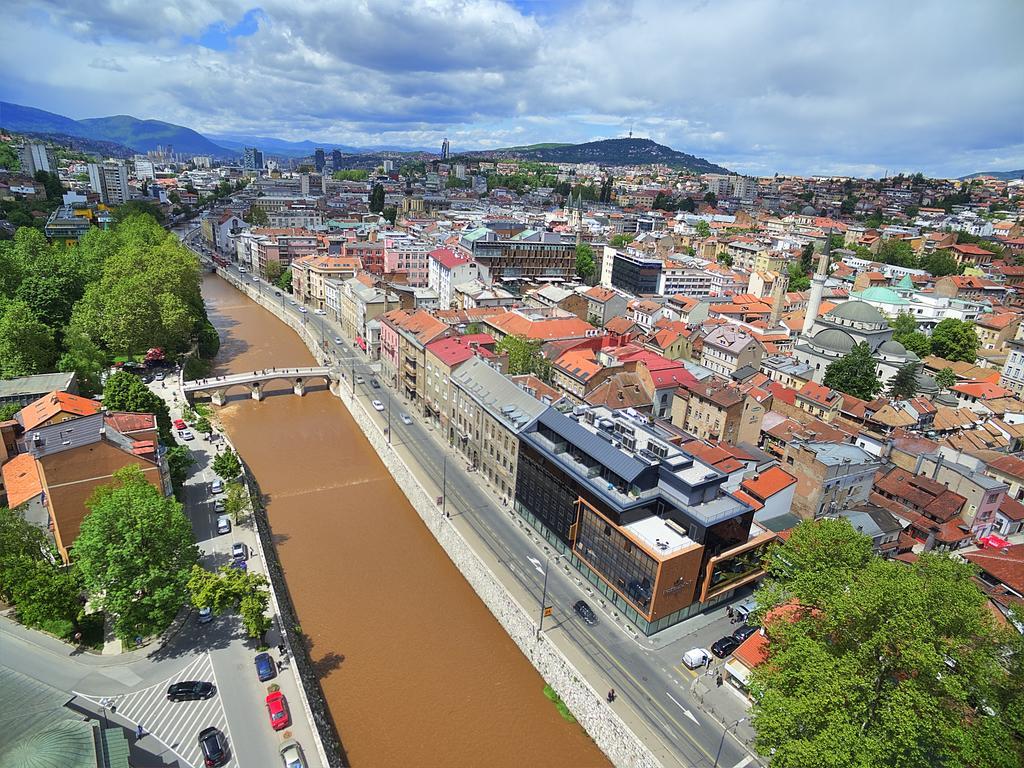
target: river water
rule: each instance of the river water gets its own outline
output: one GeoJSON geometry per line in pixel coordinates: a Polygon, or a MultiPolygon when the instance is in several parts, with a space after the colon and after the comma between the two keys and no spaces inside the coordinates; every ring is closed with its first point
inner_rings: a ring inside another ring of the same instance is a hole
{"type": "MultiPolygon", "coordinates": [[[[566,723],[542,693],[544,683],[437,544],[340,401],[327,391],[314,391],[299,399],[287,389],[258,403],[236,395],[218,415],[269,501],[268,513],[286,578],[334,719],[353,767],[367,766],[509,766],[608,766],[608,762],[579,725],[566,723]]],[[[210,318],[222,335],[216,374],[314,364],[311,355],[292,330],[219,278],[208,274],[202,287],[210,318]]]]}

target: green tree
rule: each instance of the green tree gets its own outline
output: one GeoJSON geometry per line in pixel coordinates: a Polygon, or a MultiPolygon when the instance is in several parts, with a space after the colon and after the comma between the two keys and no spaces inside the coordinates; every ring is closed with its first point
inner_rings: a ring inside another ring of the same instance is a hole
{"type": "Polygon", "coordinates": [[[201,357],[208,360],[215,358],[220,348],[220,340],[218,331],[207,318],[203,323],[199,331],[197,341],[198,351],[201,357]]]}
{"type": "Polygon", "coordinates": [[[18,580],[17,570],[22,560],[34,560],[46,558],[52,547],[43,529],[27,521],[20,509],[10,509],[0,506],[0,599],[13,603],[13,596],[18,580]]]}
{"type": "Polygon", "coordinates": [[[84,583],[77,565],[65,566],[59,561],[40,557],[31,558],[21,557],[13,565],[14,585],[10,597],[15,606],[19,621],[25,625],[49,629],[62,624],[70,625],[72,633],[79,628],[84,607],[84,583]]]}
{"type": "Polygon", "coordinates": [[[275,283],[277,287],[284,291],[291,292],[292,290],[292,272],[290,268],[289,269],[285,269],[275,283]]]}
{"type": "Polygon", "coordinates": [[[901,338],[917,331],[918,327],[917,321],[911,313],[907,312],[901,312],[889,321],[889,325],[893,328],[894,332],[893,338],[898,342],[901,338]]]}
{"type": "Polygon", "coordinates": [[[269,260],[266,265],[266,277],[268,282],[275,283],[279,280],[284,270],[280,262],[275,260],[269,260]]]}
{"type": "Polygon", "coordinates": [[[905,364],[901,367],[889,382],[887,394],[890,398],[900,400],[908,399],[916,395],[918,390],[917,383],[917,378],[921,363],[913,361],[905,364]]]}
{"type": "Polygon", "coordinates": [[[722,251],[718,254],[716,258],[717,263],[721,264],[727,267],[732,267],[734,261],[734,257],[730,253],[722,251]]]}
{"type": "Polygon", "coordinates": [[[22,409],[21,403],[6,403],[4,404],[0,404],[0,422],[13,419],[15,414],[22,409]]]}
{"type": "Polygon", "coordinates": [[[711,230],[710,226],[706,220],[700,219],[695,226],[697,236],[703,239],[705,239],[711,236],[711,230]]]}
{"type": "Polygon", "coordinates": [[[596,269],[593,250],[589,244],[582,243],[576,246],[576,273],[584,283],[588,283],[594,276],[596,269]]]}
{"type": "Polygon", "coordinates": [[[810,286],[810,280],[805,272],[803,272],[799,264],[795,263],[789,265],[788,269],[789,283],[789,289],[793,291],[802,291],[807,290],[810,286]]]}
{"type": "Polygon", "coordinates": [[[188,469],[196,462],[190,450],[185,446],[177,445],[167,450],[166,455],[172,485],[175,491],[179,492],[184,485],[188,475],[188,469]]]}
{"type": "Polygon", "coordinates": [[[713,207],[717,207],[717,197],[715,193],[710,191],[704,195],[704,199],[706,203],[713,207]]]}
{"type": "Polygon", "coordinates": [[[233,480],[238,477],[241,472],[241,464],[236,454],[229,449],[216,455],[212,465],[214,472],[224,480],[233,480]]]}
{"type": "Polygon", "coordinates": [[[7,297],[13,297],[22,279],[22,266],[15,250],[14,243],[9,241],[0,241],[0,299],[7,297]]]}
{"type": "Polygon", "coordinates": [[[369,173],[366,169],[354,169],[352,170],[344,170],[334,171],[333,178],[340,181],[363,181],[367,180],[369,173]]]}
{"type": "Polygon", "coordinates": [[[679,204],[679,210],[687,212],[695,212],[697,207],[693,199],[689,197],[683,197],[679,204]]]}
{"type": "Polygon", "coordinates": [[[253,226],[256,227],[266,226],[270,221],[266,212],[262,207],[254,206],[250,206],[249,210],[243,217],[244,220],[253,226]]]}
{"type": "Polygon", "coordinates": [[[200,417],[195,424],[195,429],[202,434],[210,434],[213,429],[209,420],[205,417],[200,417]]]}
{"type": "Polygon", "coordinates": [[[266,578],[261,575],[224,566],[215,574],[196,564],[191,570],[188,585],[191,602],[196,608],[208,608],[217,615],[229,612],[238,612],[250,637],[259,637],[262,644],[264,634],[270,629],[271,621],[265,614],[269,604],[269,593],[266,578]]]}
{"type": "Polygon", "coordinates": [[[239,610],[243,625],[250,637],[258,638],[261,645],[265,642],[265,636],[272,625],[272,620],[266,613],[269,606],[269,592],[265,589],[256,589],[247,593],[242,599],[239,610]]]}
{"type": "Polygon", "coordinates": [[[24,301],[14,300],[3,305],[0,314],[0,378],[11,378],[45,372],[52,369],[56,352],[52,330],[40,321],[24,301]]]}
{"type": "Polygon", "coordinates": [[[161,441],[168,447],[175,444],[169,410],[164,400],[143,383],[140,378],[124,370],[119,370],[108,377],[103,390],[103,403],[107,410],[150,413],[156,416],[161,441]]]}
{"type": "Polygon", "coordinates": [[[924,358],[932,354],[931,338],[920,332],[914,332],[901,337],[898,341],[909,351],[914,353],[920,358],[924,358]]]}
{"type": "Polygon", "coordinates": [[[877,258],[883,263],[907,268],[916,268],[918,259],[909,241],[893,238],[889,238],[883,242],[879,250],[877,258]]]}
{"type": "Polygon", "coordinates": [[[635,235],[631,233],[621,233],[613,236],[609,241],[610,245],[615,248],[622,248],[631,242],[635,239],[635,235]]]}
{"type": "Polygon", "coordinates": [[[549,375],[550,364],[540,354],[540,342],[527,339],[521,336],[508,335],[497,344],[496,349],[498,354],[508,354],[508,371],[510,375],[519,375],[533,373],[546,379],[549,375]]]}
{"type": "Polygon", "coordinates": [[[963,273],[963,265],[957,263],[956,259],[946,250],[939,250],[923,258],[921,262],[920,266],[931,274],[936,277],[940,277],[948,275],[957,275],[963,273]]]}
{"type": "Polygon", "coordinates": [[[373,185],[370,195],[369,202],[369,210],[373,213],[382,213],[385,206],[385,191],[382,184],[377,183],[373,185]]]}
{"type": "Polygon", "coordinates": [[[28,305],[39,320],[50,328],[56,330],[62,329],[70,319],[73,306],[83,293],[84,283],[76,262],[77,256],[74,250],[50,248],[36,259],[35,263],[26,266],[24,278],[17,290],[16,297],[28,305]]]}
{"type": "Polygon", "coordinates": [[[113,617],[115,634],[125,641],[154,634],[168,626],[182,604],[191,568],[198,561],[199,551],[193,542],[191,525],[178,502],[151,485],[138,467],[131,465],[114,472],[114,483],[97,488],[86,504],[88,511],[74,546],[75,556],[93,600],[113,617]]]}
{"type": "Polygon", "coordinates": [[[131,217],[139,215],[147,215],[152,217],[157,223],[162,225],[165,221],[165,217],[163,212],[158,203],[148,200],[131,200],[115,208],[113,215],[114,223],[120,223],[131,217]]]}
{"type": "Polygon", "coordinates": [[[800,267],[803,273],[807,274],[815,270],[815,251],[813,241],[805,244],[801,252],[800,267]]]}
{"type": "Polygon", "coordinates": [[[939,386],[940,390],[948,390],[956,384],[957,378],[955,372],[950,367],[945,367],[936,374],[935,379],[937,385],[939,386]]]}
{"type": "Polygon", "coordinates": [[[757,751],[772,755],[772,767],[837,766],[860,768],[962,768],[1019,766],[1023,757],[1020,737],[1023,642],[1019,633],[996,622],[973,578],[973,568],[946,556],[926,553],[911,565],[871,555],[870,541],[844,520],[800,523],[787,543],[776,548],[766,562],[769,577],[757,600],[768,643],[770,663],[760,665],[750,677],[757,751]]]}
{"type": "Polygon", "coordinates": [[[59,371],[72,371],[77,374],[80,393],[85,396],[91,396],[99,393],[102,389],[102,374],[109,364],[109,357],[93,340],[90,335],[74,323],[65,330],[63,341],[64,351],[56,364],[59,371]]]}
{"type": "Polygon", "coordinates": [[[952,318],[945,318],[936,325],[931,336],[931,349],[933,354],[950,361],[964,361],[973,363],[976,358],[976,352],[980,344],[973,323],[952,318]]]}
{"type": "Polygon", "coordinates": [[[826,369],[823,380],[823,385],[865,400],[872,400],[882,388],[869,347],[865,341],[854,346],[850,352],[829,364],[826,369]]]}
{"type": "Polygon", "coordinates": [[[40,170],[35,173],[34,180],[42,183],[45,189],[48,201],[61,201],[64,191],[64,187],[57,173],[40,170]]]}
{"type": "Polygon", "coordinates": [[[241,518],[248,507],[249,503],[249,496],[244,483],[236,482],[227,482],[225,489],[225,512],[230,515],[233,519],[237,520],[241,518]]]}
{"type": "Polygon", "coordinates": [[[392,225],[396,224],[398,212],[396,206],[387,206],[383,209],[382,216],[392,225]]]}

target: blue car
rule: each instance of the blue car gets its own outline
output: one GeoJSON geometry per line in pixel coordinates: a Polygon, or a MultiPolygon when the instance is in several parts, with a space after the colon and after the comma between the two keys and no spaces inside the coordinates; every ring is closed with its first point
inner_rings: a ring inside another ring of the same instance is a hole
{"type": "Polygon", "coordinates": [[[276,668],[272,657],[267,653],[260,653],[254,659],[259,681],[264,682],[273,679],[276,675],[276,668]]]}

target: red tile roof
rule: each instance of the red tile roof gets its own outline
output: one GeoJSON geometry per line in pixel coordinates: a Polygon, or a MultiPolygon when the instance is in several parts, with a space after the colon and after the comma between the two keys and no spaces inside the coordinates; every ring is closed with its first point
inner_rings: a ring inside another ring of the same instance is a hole
{"type": "Polygon", "coordinates": [[[435,260],[442,266],[449,270],[457,266],[468,263],[472,260],[469,257],[457,254],[450,249],[444,248],[439,248],[430,252],[429,256],[435,260]]]}
{"type": "Polygon", "coordinates": [[[2,466],[2,473],[7,495],[7,506],[12,509],[30,500],[42,492],[42,485],[37,466],[37,460],[29,453],[23,453],[16,456],[2,466]]]}
{"type": "Polygon", "coordinates": [[[1015,544],[1000,550],[990,549],[964,553],[964,557],[995,578],[1017,592],[1024,592],[1024,544],[1015,544]]]}
{"type": "Polygon", "coordinates": [[[66,413],[76,416],[92,415],[100,411],[102,406],[99,402],[61,391],[55,391],[41,397],[23,408],[17,415],[25,430],[31,430],[60,413],[66,413]]]}

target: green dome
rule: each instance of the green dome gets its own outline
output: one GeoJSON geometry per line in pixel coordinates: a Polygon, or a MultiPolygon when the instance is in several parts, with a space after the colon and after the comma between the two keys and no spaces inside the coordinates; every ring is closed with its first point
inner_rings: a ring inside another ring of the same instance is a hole
{"type": "Polygon", "coordinates": [[[880,303],[905,305],[910,303],[908,300],[900,296],[893,289],[883,286],[877,286],[868,288],[858,294],[858,298],[867,301],[875,301],[880,303]]]}
{"type": "Polygon", "coordinates": [[[848,334],[842,331],[835,329],[826,329],[816,334],[811,340],[812,344],[820,349],[840,354],[845,354],[851,351],[855,345],[854,339],[848,334]]]}

